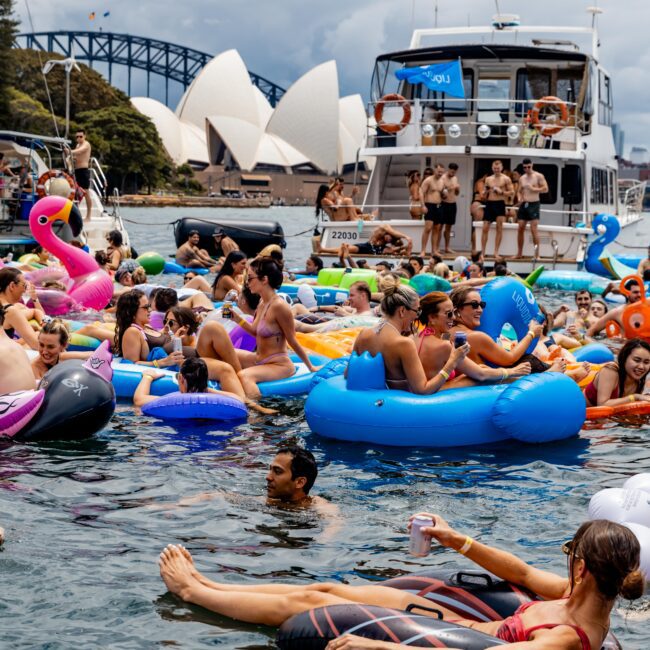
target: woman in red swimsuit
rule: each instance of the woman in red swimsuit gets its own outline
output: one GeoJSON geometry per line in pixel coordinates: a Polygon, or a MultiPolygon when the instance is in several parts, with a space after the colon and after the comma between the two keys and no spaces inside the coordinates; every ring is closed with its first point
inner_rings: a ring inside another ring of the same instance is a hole
{"type": "Polygon", "coordinates": [[[616,362],[606,364],[583,390],[584,395],[588,406],[615,406],[636,401],[650,401],[650,395],[643,394],[647,375],[650,371],[650,344],[640,339],[631,339],[620,349],[616,362]]]}
{"type": "MultiPolygon", "coordinates": [[[[415,337],[418,353],[428,380],[440,372],[449,359],[453,348],[450,342],[450,332],[454,325],[454,307],[448,295],[442,292],[431,292],[420,299],[420,308],[419,319],[424,328],[415,337]]],[[[458,362],[456,369],[450,376],[448,381],[441,390],[475,385],[479,383],[498,383],[530,374],[531,370],[530,363],[524,362],[512,368],[492,368],[476,364],[467,357],[458,362]]]]}
{"type": "MultiPolygon", "coordinates": [[[[581,526],[572,540],[565,547],[568,554],[568,579],[534,568],[509,553],[483,544],[454,530],[439,515],[420,513],[432,518],[435,526],[423,530],[441,544],[457,551],[500,578],[521,585],[544,599],[522,607],[512,616],[502,621],[482,622],[458,620],[454,612],[436,604],[444,618],[519,645],[514,647],[549,650],[599,650],[609,628],[609,616],[618,595],[631,600],[641,597],[644,591],[644,578],[639,570],[640,546],[634,534],[624,526],[604,520],[589,521],[581,526]]],[[[342,584],[324,583],[307,585],[281,584],[256,585],[212,582],[197,571],[190,555],[183,547],[170,545],[160,555],[160,573],[170,591],[186,601],[242,621],[277,626],[292,616],[319,607],[340,604],[360,603],[404,610],[412,604],[430,608],[430,601],[406,591],[375,585],[351,586],[342,584]]],[[[398,649],[404,646],[347,635],[332,641],[327,646],[328,650],[377,649],[398,649]]]]}

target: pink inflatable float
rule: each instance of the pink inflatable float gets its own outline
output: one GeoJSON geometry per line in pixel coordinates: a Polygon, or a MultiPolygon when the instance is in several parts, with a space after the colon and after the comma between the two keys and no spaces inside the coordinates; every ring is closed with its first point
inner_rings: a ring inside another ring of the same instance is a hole
{"type": "Polygon", "coordinates": [[[48,196],[39,200],[30,211],[29,222],[33,236],[42,246],[58,258],[63,264],[72,283],[67,295],[70,300],[61,299],[60,309],[67,309],[76,306],[100,310],[107,306],[113,295],[113,283],[109,275],[99,267],[94,258],[84,251],[60,240],[53,232],[52,225],[55,221],[62,221],[70,226],[75,237],[81,232],[83,224],[81,215],[77,207],[70,200],[56,196],[48,196]]]}

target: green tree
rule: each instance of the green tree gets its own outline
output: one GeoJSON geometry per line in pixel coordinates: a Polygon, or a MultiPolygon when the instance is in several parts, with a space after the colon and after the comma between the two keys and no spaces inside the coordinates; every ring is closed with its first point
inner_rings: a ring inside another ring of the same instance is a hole
{"type": "Polygon", "coordinates": [[[149,192],[170,176],[174,165],[166,155],[154,124],[150,119],[140,113],[130,104],[111,106],[97,110],[78,113],[76,119],[85,128],[87,137],[93,148],[93,155],[99,159],[112,184],[119,187],[121,191],[137,189],[141,179],[149,192]]]}
{"type": "Polygon", "coordinates": [[[11,124],[9,105],[10,100],[9,96],[9,92],[15,81],[14,51],[13,48],[18,31],[18,21],[15,20],[13,14],[13,0],[0,0],[0,115],[0,128],[9,128],[11,124]]]}

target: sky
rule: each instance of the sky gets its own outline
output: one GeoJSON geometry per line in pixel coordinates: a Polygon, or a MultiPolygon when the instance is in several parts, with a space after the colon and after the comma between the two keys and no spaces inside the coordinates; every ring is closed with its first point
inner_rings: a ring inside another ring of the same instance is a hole
{"type": "MultiPolygon", "coordinates": [[[[153,38],[216,54],[231,48],[237,49],[249,69],[286,88],[316,64],[332,59],[337,61],[341,96],[360,92],[367,100],[374,59],[380,53],[407,48],[413,27],[434,27],[436,4],[438,27],[488,25],[496,12],[494,0],[328,0],[324,3],[312,0],[108,0],[15,0],[16,13],[21,22],[21,31],[31,31],[26,8],[31,10],[34,31],[77,30],[109,31],[153,38]],[[92,11],[98,16],[93,22],[87,18],[92,11]],[[101,17],[109,10],[110,17],[101,17]]],[[[524,25],[552,25],[589,26],[592,21],[585,8],[596,3],[604,12],[598,19],[601,61],[612,77],[615,102],[615,118],[625,131],[626,151],[633,145],[650,146],[650,40],[646,37],[650,18],[650,2],[646,0],[545,0],[539,3],[528,0],[496,0],[502,13],[518,13],[524,25]]],[[[145,78],[143,73],[133,77],[132,95],[145,94],[145,78]]],[[[115,69],[113,83],[126,89],[126,72],[115,69]]],[[[172,109],[183,91],[178,87],[170,91],[172,109]]],[[[153,96],[164,101],[162,86],[157,82],[153,96]]]]}

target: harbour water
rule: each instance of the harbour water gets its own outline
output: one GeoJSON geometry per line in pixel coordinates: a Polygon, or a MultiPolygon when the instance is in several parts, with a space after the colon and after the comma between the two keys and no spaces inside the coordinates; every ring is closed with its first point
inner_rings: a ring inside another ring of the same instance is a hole
{"type": "MultiPolygon", "coordinates": [[[[0,647],[5,648],[195,648],[273,648],[273,629],[237,623],[184,604],[167,594],[158,574],[157,557],[164,544],[180,542],[193,552],[199,569],[217,580],[255,582],[277,580],[302,583],[313,580],[355,581],[378,580],[425,567],[472,568],[467,559],[437,547],[428,558],[410,558],[405,526],[408,515],[422,508],[443,514],[453,525],[485,542],[508,548],[537,566],[565,573],[566,563],[560,547],[586,517],[588,498],[601,488],[619,486],[630,475],[650,469],[649,429],[641,420],[589,429],[573,440],[541,446],[514,444],[446,451],[380,448],[332,442],[310,433],[303,419],[302,399],[271,401],[281,410],[278,416],[252,416],[246,424],[218,431],[210,427],[175,428],[136,414],[132,406],[121,403],[109,427],[89,441],[67,443],[5,445],[0,448],[0,522],[8,536],[0,554],[3,595],[0,599],[0,647]],[[267,507],[263,502],[265,469],[279,444],[300,440],[315,454],[321,471],[313,492],[328,498],[340,509],[340,521],[322,520],[312,512],[289,512],[267,507]],[[187,505],[177,505],[181,498],[204,495],[187,505]]],[[[173,252],[172,231],[162,225],[189,211],[181,209],[128,209],[123,214],[141,225],[127,224],[137,249],[173,252]]],[[[613,629],[626,648],[650,648],[650,603],[646,598],[628,612],[626,603],[613,617],[613,629]]],[[[307,207],[243,212],[243,218],[280,220],[287,234],[307,230],[314,215],[307,207]]],[[[300,265],[310,250],[309,234],[289,241],[286,258],[291,266],[300,265]]],[[[210,218],[235,216],[236,210],[201,211],[210,218]]],[[[570,295],[541,296],[545,305],[571,299],[570,295]]]]}

